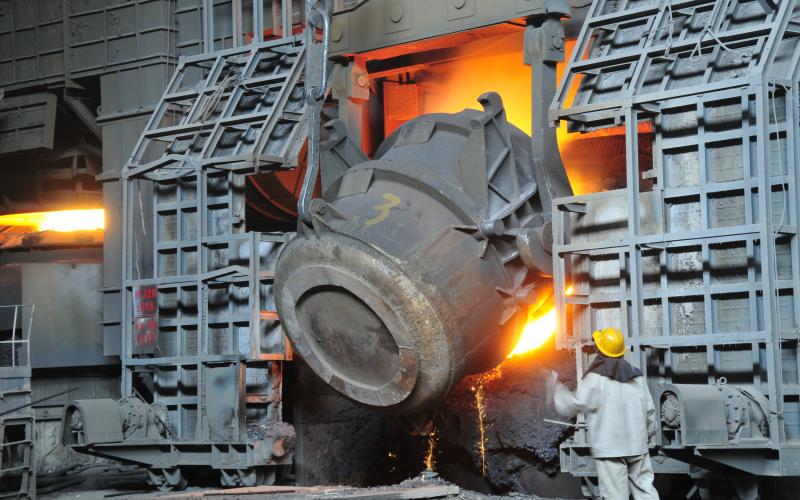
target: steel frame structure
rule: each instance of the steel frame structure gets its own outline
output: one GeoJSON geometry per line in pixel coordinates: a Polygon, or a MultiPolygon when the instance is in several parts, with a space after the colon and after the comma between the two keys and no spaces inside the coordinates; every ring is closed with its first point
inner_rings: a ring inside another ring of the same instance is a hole
{"type": "Polygon", "coordinates": [[[122,397],[141,399],[164,415],[155,417],[166,430],[162,438],[127,438],[105,442],[72,443],[82,451],[134,462],[149,467],[157,483],[169,488],[184,484],[180,467],[206,466],[221,470],[223,486],[258,482],[264,466],[290,464],[293,432],[282,418],[282,367],[292,355],[280,328],[272,294],[273,268],[286,234],[249,231],[245,222],[245,176],[295,167],[305,134],[306,112],[302,74],[305,52],[299,38],[291,37],[182,59],[122,173],[123,194],[122,397]]]}
{"type": "Polygon", "coordinates": [[[0,478],[9,477],[9,473],[18,474],[20,479],[19,488],[14,491],[0,491],[0,498],[36,498],[36,475],[34,463],[34,412],[31,403],[31,382],[30,337],[35,309],[35,305],[1,305],[0,310],[0,331],[3,335],[0,345],[0,478]]]}
{"type": "MultiPolygon", "coordinates": [[[[575,349],[577,373],[582,373],[588,359],[582,347],[591,344],[591,331],[604,326],[619,326],[629,340],[629,360],[643,370],[659,411],[665,412],[665,400],[675,384],[712,396],[726,385],[750,394],[765,417],[762,432],[745,438],[733,417],[703,424],[720,426],[721,439],[694,442],[687,438],[689,413],[685,407],[680,431],[663,423],[658,437],[662,452],[654,457],[656,472],[691,473],[718,472],[725,466],[755,476],[783,476],[800,474],[800,394],[799,367],[800,259],[797,237],[800,141],[798,125],[798,79],[800,75],[800,33],[795,2],[675,0],[663,2],[596,0],[592,5],[549,113],[552,121],[566,120],[574,132],[623,125],[626,148],[626,188],[554,199],[554,246],[555,290],[575,289],[569,296],[557,294],[558,348],[575,349]],[[652,165],[640,164],[640,144],[652,142],[652,165]]],[[[594,475],[581,415],[575,436],[562,446],[561,469],[582,477],[594,475]]]]}

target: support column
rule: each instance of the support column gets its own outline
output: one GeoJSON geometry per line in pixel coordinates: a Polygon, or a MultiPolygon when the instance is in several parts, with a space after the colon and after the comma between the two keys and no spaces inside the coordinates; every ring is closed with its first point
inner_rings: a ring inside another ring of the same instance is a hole
{"type": "Polygon", "coordinates": [[[346,66],[337,65],[334,73],[333,88],[334,96],[339,102],[338,118],[345,123],[348,137],[363,151],[369,153],[373,148],[370,128],[369,111],[370,92],[369,79],[366,67],[366,61],[357,57],[346,66]]]}
{"type": "Polygon", "coordinates": [[[556,73],[557,63],[564,61],[564,31],[560,18],[553,16],[535,20],[534,24],[527,26],[524,37],[524,62],[532,67],[532,149],[534,161],[534,171],[539,187],[542,204],[548,220],[552,210],[551,203],[553,198],[572,195],[572,190],[563,165],[557,143],[557,130],[549,125],[548,111],[557,90],[556,73]]]}

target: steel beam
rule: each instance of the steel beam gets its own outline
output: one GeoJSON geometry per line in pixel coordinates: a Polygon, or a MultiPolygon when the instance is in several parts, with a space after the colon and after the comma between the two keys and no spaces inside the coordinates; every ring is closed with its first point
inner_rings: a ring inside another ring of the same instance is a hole
{"type": "Polygon", "coordinates": [[[570,14],[569,0],[436,0],[424,2],[409,0],[367,0],[350,8],[334,13],[331,27],[330,56],[345,56],[373,50],[502,23],[517,19],[548,16],[564,17],[570,14]]]}

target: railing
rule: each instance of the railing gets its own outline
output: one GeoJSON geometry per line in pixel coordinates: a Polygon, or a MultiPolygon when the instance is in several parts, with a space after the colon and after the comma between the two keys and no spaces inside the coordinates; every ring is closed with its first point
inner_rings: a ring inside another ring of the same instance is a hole
{"type": "Polygon", "coordinates": [[[30,345],[29,341],[35,307],[34,305],[0,305],[0,378],[4,368],[21,368],[30,366],[30,345]]]}
{"type": "Polygon", "coordinates": [[[0,305],[0,485],[7,487],[0,489],[0,498],[35,498],[35,473],[33,467],[34,418],[31,406],[31,394],[30,337],[35,305],[0,305]],[[11,473],[20,476],[19,486],[4,483],[3,477],[11,473]]]}
{"type": "MultiPolygon", "coordinates": [[[[230,19],[231,24],[230,40],[231,48],[254,43],[259,43],[265,40],[290,36],[305,26],[305,15],[304,0],[252,0],[248,3],[241,0],[231,0],[225,3],[220,3],[213,0],[202,0],[202,11],[203,53],[209,53],[229,45],[219,45],[221,38],[226,38],[227,27],[214,25],[222,19],[230,19]],[[229,15],[220,15],[221,9],[229,9],[229,15]]],[[[339,11],[356,2],[341,0],[332,0],[331,4],[333,11],[339,11]]]]}

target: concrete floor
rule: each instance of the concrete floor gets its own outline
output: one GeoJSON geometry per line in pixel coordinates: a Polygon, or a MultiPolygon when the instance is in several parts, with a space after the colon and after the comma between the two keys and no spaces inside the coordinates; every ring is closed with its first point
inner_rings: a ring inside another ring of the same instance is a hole
{"type": "MultiPolygon", "coordinates": [[[[146,476],[136,469],[118,468],[87,471],[80,475],[84,481],[61,489],[60,487],[76,481],[78,477],[65,477],[60,481],[49,478],[41,478],[44,485],[38,498],[45,500],[67,499],[98,500],[113,498],[156,498],[166,500],[183,500],[200,498],[219,499],[246,498],[268,498],[272,500],[295,499],[309,500],[318,499],[400,500],[421,499],[450,499],[479,500],[501,498],[461,489],[434,476],[424,475],[404,481],[397,485],[366,488],[356,488],[338,485],[305,487],[282,485],[225,489],[210,487],[191,487],[179,492],[159,492],[146,484],[146,476]]],[[[516,498],[540,499],[533,496],[511,495],[516,498]]]]}

